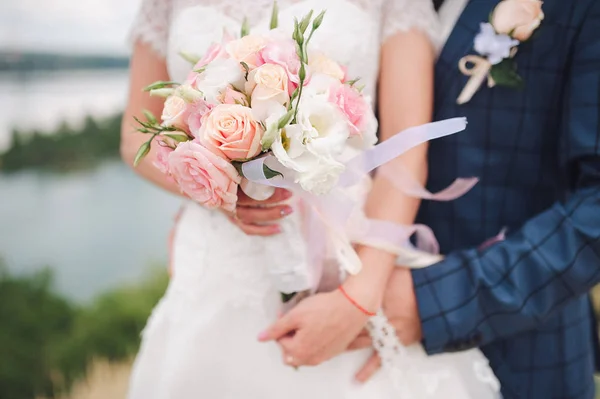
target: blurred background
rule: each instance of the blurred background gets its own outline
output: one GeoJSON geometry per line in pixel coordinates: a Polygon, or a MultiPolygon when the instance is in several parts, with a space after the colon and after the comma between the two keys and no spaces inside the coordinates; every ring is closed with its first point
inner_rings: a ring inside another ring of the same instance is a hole
{"type": "Polygon", "coordinates": [[[130,361],[139,344],[139,334],[152,308],[166,288],[166,240],[179,204],[177,200],[140,179],[118,159],[120,123],[128,88],[128,32],[141,0],[1,0],[0,5],[0,399],[59,398],[122,398],[126,385],[130,361]]]}
{"type": "Polygon", "coordinates": [[[164,291],[167,282],[166,241],[179,201],[146,183],[120,162],[118,151],[121,115],[126,100],[128,77],[128,32],[141,0],[0,0],[0,399],[124,399],[132,358],[139,344],[139,334],[151,310],[164,291]]]}

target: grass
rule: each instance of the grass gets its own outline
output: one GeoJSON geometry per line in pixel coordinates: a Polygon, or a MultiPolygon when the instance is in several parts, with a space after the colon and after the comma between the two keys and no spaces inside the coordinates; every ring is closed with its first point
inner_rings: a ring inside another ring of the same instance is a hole
{"type": "MultiPolygon", "coordinates": [[[[94,360],[88,368],[85,378],[79,380],[73,384],[70,393],[57,396],[56,399],[125,399],[127,394],[128,385],[131,372],[132,362],[130,361],[116,363],[103,360],[94,360]]],[[[46,398],[37,398],[40,399],[48,399],[46,398]]]]}

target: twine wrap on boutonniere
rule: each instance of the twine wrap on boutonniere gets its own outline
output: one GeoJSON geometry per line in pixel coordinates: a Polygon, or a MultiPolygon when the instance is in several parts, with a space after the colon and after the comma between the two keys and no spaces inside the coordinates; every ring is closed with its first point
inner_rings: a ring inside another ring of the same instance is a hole
{"type": "Polygon", "coordinates": [[[457,104],[464,104],[470,101],[473,96],[487,78],[488,87],[502,86],[520,89],[523,85],[523,79],[519,76],[514,58],[520,43],[530,39],[534,31],[540,26],[544,16],[542,9],[542,0],[504,0],[499,3],[491,14],[488,23],[481,23],[479,32],[474,39],[474,49],[480,55],[467,55],[459,60],[459,68],[462,73],[470,78],[457,100],[457,104]]]}

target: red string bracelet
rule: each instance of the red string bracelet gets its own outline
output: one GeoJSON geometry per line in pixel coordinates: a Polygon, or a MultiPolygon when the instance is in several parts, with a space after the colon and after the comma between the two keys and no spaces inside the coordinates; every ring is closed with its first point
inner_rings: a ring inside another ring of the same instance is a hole
{"type": "Polygon", "coordinates": [[[376,313],[372,312],[369,311],[356,302],[353,298],[349,296],[349,295],[345,290],[341,284],[338,288],[341,292],[351,304],[359,310],[364,314],[371,317],[376,315],[376,313]]]}

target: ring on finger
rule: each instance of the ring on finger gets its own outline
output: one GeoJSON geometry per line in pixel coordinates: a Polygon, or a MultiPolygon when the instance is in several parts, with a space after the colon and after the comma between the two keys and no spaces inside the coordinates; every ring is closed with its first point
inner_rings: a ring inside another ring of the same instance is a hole
{"type": "Polygon", "coordinates": [[[299,366],[295,365],[296,361],[294,357],[291,355],[287,355],[285,358],[285,360],[286,364],[293,367],[293,368],[297,370],[299,368],[297,367],[299,366]]]}

